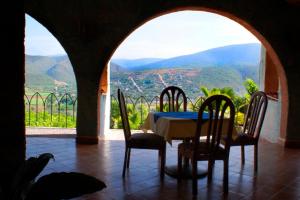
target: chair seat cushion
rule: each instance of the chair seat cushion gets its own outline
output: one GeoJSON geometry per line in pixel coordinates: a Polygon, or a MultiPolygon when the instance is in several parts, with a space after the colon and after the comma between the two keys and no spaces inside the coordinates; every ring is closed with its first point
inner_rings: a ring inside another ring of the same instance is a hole
{"type": "MultiPolygon", "coordinates": [[[[194,148],[194,144],[190,143],[182,143],[178,145],[178,152],[185,157],[192,158],[193,156],[194,148]]],[[[198,147],[196,151],[197,151],[196,155],[197,155],[196,159],[199,160],[208,160],[211,154],[210,154],[209,150],[206,145],[206,143],[204,143],[200,142],[198,147]]],[[[223,160],[225,157],[226,159],[226,150],[221,146],[220,145],[214,155],[214,159],[217,160],[223,160]]]]}
{"type": "Polygon", "coordinates": [[[243,133],[239,133],[235,139],[231,141],[231,145],[233,146],[246,145],[253,145],[257,143],[257,142],[256,138],[253,137],[243,133]]]}
{"type": "Polygon", "coordinates": [[[158,135],[150,133],[135,133],[134,135],[133,133],[127,143],[129,147],[133,148],[152,149],[160,149],[164,146],[166,142],[165,142],[164,138],[158,135]]]}

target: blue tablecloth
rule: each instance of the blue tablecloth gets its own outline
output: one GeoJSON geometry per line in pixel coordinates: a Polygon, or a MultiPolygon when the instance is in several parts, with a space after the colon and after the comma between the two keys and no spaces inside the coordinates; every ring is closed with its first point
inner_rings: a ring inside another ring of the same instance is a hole
{"type": "MultiPolygon", "coordinates": [[[[176,118],[187,119],[191,119],[197,121],[198,117],[198,112],[158,112],[154,113],[154,122],[155,122],[161,117],[169,117],[176,118]]],[[[208,119],[208,113],[203,113],[203,117],[204,119],[208,119]]]]}

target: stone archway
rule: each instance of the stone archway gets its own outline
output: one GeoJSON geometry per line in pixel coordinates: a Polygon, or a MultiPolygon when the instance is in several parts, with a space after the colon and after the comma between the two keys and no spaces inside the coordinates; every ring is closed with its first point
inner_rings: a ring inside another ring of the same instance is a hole
{"type": "MultiPolygon", "coordinates": [[[[176,12],[184,11],[188,10],[199,11],[204,11],[214,13],[230,19],[238,23],[244,27],[255,36],[258,38],[265,48],[267,53],[268,59],[271,60],[271,65],[269,61],[266,64],[276,72],[272,74],[277,74],[280,84],[281,88],[280,87],[281,99],[281,105],[280,128],[280,132],[278,142],[282,144],[285,144],[286,133],[287,129],[288,107],[288,90],[287,81],[284,69],[275,51],[271,45],[264,36],[260,34],[255,28],[245,21],[238,17],[230,13],[213,9],[201,7],[186,7],[188,8],[182,7],[184,8],[179,8],[168,10],[152,16],[145,20],[132,30],[122,39],[117,48],[115,48],[111,54],[111,56],[127,37],[131,34],[137,29],[147,22],[164,15],[176,12]]],[[[107,74],[107,64],[106,67],[102,72],[107,74]]],[[[103,85],[103,79],[101,81],[100,85],[103,85]]],[[[101,113],[100,106],[99,107],[98,112],[101,113]]]]}
{"type": "Polygon", "coordinates": [[[26,130],[28,134],[66,134],[72,133],[75,131],[70,129],[65,131],[61,128],[76,128],[75,124],[76,118],[74,117],[76,113],[77,89],[73,68],[64,49],[55,37],[43,25],[26,13],[25,16],[26,21],[25,32],[25,39],[24,46],[26,47],[25,64],[25,82],[24,86],[25,90],[24,98],[25,102],[25,122],[27,127],[26,130]],[[48,131],[45,129],[35,129],[38,128],[43,128],[46,127],[52,127],[48,131]]]}
{"type": "Polygon", "coordinates": [[[98,93],[101,74],[118,45],[135,29],[151,19],[167,13],[183,10],[203,10],[216,13],[227,17],[241,24],[260,39],[272,58],[277,70],[280,75],[281,83],[286,85],[282,87],[283,103],[281,136],[286,146],[300,147],[299,125],[299,118],[300,107],[298,103],[300,95],[299,62],[299,44],[300,24],[296,22],[300,16],[299,7],[286,1],[259,1],[245,0],[228,2],[227,0],[209,1],[194,0],[186,1],[176,0],[154,1],[142,1],[101,0],[85,1],[81,0],[74,2],[54,0],[47,0],[41,1],[31,0],[25,2],[25,11],[45,26],[60,42],[68,54],[73,66],[77,82],[78,94],[77,142],[84,143],[98,143],[97,131],[98,121],[97,117],[98,111],[98,93]]]}

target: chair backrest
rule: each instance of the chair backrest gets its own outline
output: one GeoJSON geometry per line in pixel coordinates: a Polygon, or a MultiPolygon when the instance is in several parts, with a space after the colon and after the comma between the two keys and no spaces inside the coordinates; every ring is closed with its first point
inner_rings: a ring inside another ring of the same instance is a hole
{"type": "Polygon", "coordinates": [[[200,136],[206,136],[205,144],[207,149],[208,147],[209,152],[216,152],[219,148],[221,139],[226,137],[225,144],[225,148],[229,154],[230,143],[232,136],[233,126],[234,128],[235,109],[233,104],[231,100],[227,97],[223,95],[214,95],[207,98],[200,107],[198,114],[197,128],[195,136],[193,140],[194,145],[197,150],[200,140],[200,136]],[[208,130],[202,130],[204,123],[208,130]],[[208,119],[204,116],[208,113],[208,119]],[[203,133],[201,134],[201,131],[206,133],[203,133]]]}
{"type": "Polygon", "coordinates": [[[252,94],[248,108],[245,116],[244,123],[242,131],[243,133],[248,135],[258,140],[263,122],[265,117],[266,109],[267,109],[268,101],[267,97],[265,93],[261,91],[259,91],[252,94]]]}
{"type": "Polygon", "coordinates": [[[171,86],[167,87],[161,92],[160,97],[160,112],[163,112],[164,110],[164,104],[166,103],[168,106],[168,111],[171,112],[178,112],[182,104],[183,104],[183,111],[186,111],[187,109],[187,98],[184,92],[181,88],[174,86],[171,86]]]}
{"type": "Polygon", "coordinates": [[[123,129],[125,139],[126,143],[131,136],[130,126],[129,124],[127,110],[124,96],[123,92],[119,89],[118,90],[118,96],[119,108],[121,116],[123,129]]]}

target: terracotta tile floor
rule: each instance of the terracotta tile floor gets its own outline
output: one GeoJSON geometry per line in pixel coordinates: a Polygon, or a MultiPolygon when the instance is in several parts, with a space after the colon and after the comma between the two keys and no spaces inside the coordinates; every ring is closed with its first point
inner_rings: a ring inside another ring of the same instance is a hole
{"type": "MultiPolygon", "coordinates": [[[[44,175],[53,172],[68,171],[73,171],[82,172],[96,177],[102,180],[106,183],[107,187],[101,191],[76,199],[128,199],[132,200],[181,199],[193,199],[191,194],[192,189],[190,180],[184,180],[178,185],[177,180],[166,175],[164,181],[160,182],[158,167],[158,155],[157,151],[145,150],[132,150],[132,154],[129,172],[124,180],[121,177],[124,152],[124,141],[117,139],[121,137],[108,137],[100,140],[98,145],[76,145],[74,138],[37,137],[31,136],[27,136],[27,157],[36,156],[42,153],[49,152],[55,154],[55,161],[51,161],[40,175],[44,175]]],[[[276,199],[300,199],[300,150],[290,149],[285,149],[280,146],[262,140],[259,145],[259,170],[257,176],[253,172],[253,147],[246,147],[246,163],[244,167],[241,167],[240,160],[240,148],[233,147],[230,154],[229,181],[229,193],[227,197],[222,196],[223,162],[217,161],[215,166],[212,185],[207,188],[206,178],[199,179],[198,190],[198,199],[259,199],[257,200],[276,199]]],[[[167,154],[167,165],[176,164],[177,144],[174,142],[172,146],[168,145],[167,154]]],[[[207,164],[203,162],[203,168],[207,164]]]]}

